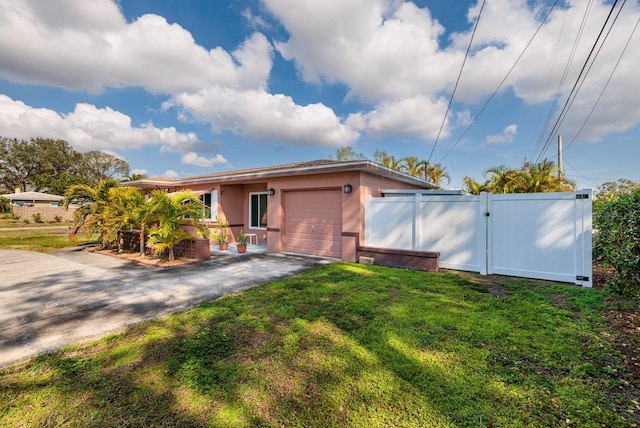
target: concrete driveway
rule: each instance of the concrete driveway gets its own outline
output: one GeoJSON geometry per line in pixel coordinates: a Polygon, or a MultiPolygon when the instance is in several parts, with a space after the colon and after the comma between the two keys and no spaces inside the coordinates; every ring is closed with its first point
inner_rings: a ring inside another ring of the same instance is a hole
{"type": "Polygon", "coordinates": [[[261,254],[238,256],[214,255],[211,261],[188,266],[169,269],[146,267],[112,257],[76,250],[63,250],[50,255],[26,251],[0,249],[0,368],[67,345],[99,337],[133,324],[169,313],[186,309],[202,302],[214,300],[226,294],[246,289],[329,262],[321,259],[271,254],[261,254]]]}

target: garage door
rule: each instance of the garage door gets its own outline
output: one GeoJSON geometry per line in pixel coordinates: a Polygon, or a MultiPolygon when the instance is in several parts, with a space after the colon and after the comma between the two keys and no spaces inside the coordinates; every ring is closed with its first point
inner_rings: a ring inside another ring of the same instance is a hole
{"type": "Polygon", "coordinates": [[[302,191],[286,192],[284,196],[285,200],[285,250],[290,252],[340,258],[342,254],[341,246],[342,218],[342,193],[338,190],[315,190],[313,191],[302,191]]]}

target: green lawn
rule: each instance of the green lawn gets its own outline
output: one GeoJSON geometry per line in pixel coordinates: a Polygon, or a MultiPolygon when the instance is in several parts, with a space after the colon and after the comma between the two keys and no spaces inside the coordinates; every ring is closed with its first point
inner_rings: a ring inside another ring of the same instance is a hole
{"type": "MultiPolygon", "coordinates": [[[[12,230],[12,228],[6,228],[0,227],[0,248],[16,249],[51,253],[57,249],[92,242],[96,242],[96,236],[80,235],[77,236],[77,242],[70,241],[68,235],[68,229],[64,227],[56,229],[44,228],[40,228],[33,230],[12,230]]],[[[49,226],[55,226],[56,224],[46,225],[49,226]]],[[[22,225],[30,227],[32,225],[22,225]]]]}
{"type": "Polygon", "coordinates": [[[337,263],[204,304],[192,310],[133,327],[120,334],[44,356],[0,372],[0,426],[175,426],[420,427],[484,427],[627,426],[636,416],[621,384],[625,369],[608,339],[607,326],[599,314],[603,307],[603,293],[594,290],[523,280],[502,284],[506,297],[494,297],[481,277],[448,273],[436,274],[372,266],[337,263]]]}

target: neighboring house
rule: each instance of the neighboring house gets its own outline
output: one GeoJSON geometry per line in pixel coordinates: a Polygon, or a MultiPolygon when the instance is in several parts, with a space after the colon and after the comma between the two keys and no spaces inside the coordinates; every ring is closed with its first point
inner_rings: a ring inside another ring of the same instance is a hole
{"type": "Polygon", "coordinates": [[[62,206],[63,196],[54,195],[38,192],[23,192],[19,193],[16,193],[0,195],[2,197],[10,200],[11,204],[15,206],[38,207],[46,207],[57,208],[62,206]]]}
{"type": "Polygon", "coordinates": [[[229,223],[234,237],[242,228],[246,233],[254,234],[260,244],[266,243],[270,252],[289,252],[338,258],[348,261],[355,261],[357,245],[364,236],[365,200],[367,196],[381,196],[381,189],[432,189],[438,187],[433,184],[369,161],[343,161],[319,160],[268,167],[242,170],[176,179],[148,178],[125,183],[124,185],[135,187],[148,193],[156,189],[172,192],[189,189],[199,194],[206,207],[205,215],[213,230],[216,218],[229,223]]]}
{"type": "Polygon", "coordinates": [[[67,220],[72,218],[73,210],[64,210],[63,205],[64,196],[55,195],[38,192],[17,192],[19,193],[5,194],[0,196],[9,200],[12,206],[12,210],[15,215],[27,220],[31,220],[34,214],[39,214],[41,219],[45,221],[53,221],[57,219],[67,220]]]}

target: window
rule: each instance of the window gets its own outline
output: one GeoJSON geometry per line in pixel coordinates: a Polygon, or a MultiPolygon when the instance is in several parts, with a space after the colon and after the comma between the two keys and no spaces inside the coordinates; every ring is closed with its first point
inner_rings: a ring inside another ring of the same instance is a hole
{"type": "Polygon", "coordinates": [[[56,208],[60,207],[60,203],[58,202],[50,202],[50,207],[52,208],[56,208]]]}
{"type": "Polygon", "coordinates": [[[249,197],[249,208],[250,216],[249,220],[250,228],[266,229],[267,225],[267,193],[266,192],[262,193],[250,193],[249,197]]]}
{"type": "Polygon", "coordinates": [[[204,206],[204,220],[215,220],[218,215],[218,190],[212,190],[211,192],[200,195],[200,199],[204,206]]]}

